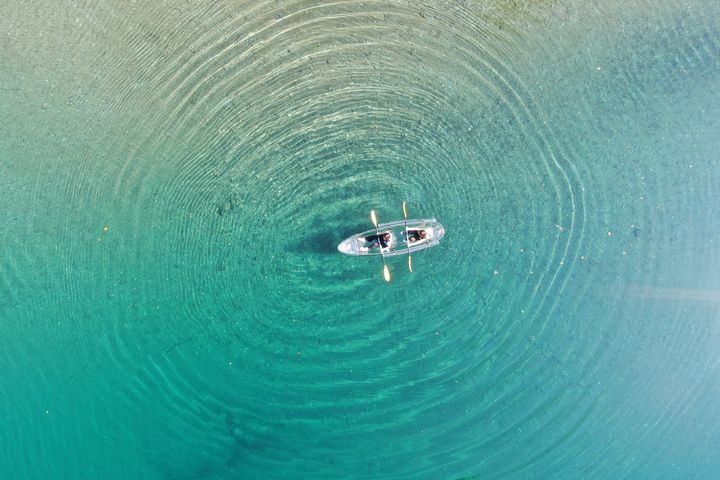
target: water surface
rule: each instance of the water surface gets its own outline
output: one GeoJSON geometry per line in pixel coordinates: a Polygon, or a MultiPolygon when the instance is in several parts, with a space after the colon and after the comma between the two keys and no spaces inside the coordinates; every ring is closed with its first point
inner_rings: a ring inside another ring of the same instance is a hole
{"type": "Polygon", "coordinates": [[[4,205],[0,262],[0,473],[3,478],[203,479],[716,478],[720,469],[719,358],[720,140],[720,8],[713,2],[579,2],[229,1],[139,5],[131,2],[11,2],[1,9],[0,74],[0,202],[4,205]],[[394,282],[384,284],[379,260],[342,257],[334,248],[343,237],[368,228],[370,208],[385,222],[400,218],[403,199],[414,217],[436,217],[448,230],[441,246],[414,256],[412,275],[401,257],[388,259],[394,282]]]}

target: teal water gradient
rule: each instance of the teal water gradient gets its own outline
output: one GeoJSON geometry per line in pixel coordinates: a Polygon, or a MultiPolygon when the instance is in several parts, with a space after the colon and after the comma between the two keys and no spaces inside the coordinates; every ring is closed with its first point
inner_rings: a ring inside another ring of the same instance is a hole
{"type": "Polygon", "coordinates": [[[720,8],[711,2],[640,2],[631,9],[620,2],[528,2],[266,1],[134,5],[128,2],[13,2],[2,8],[0,52],[0,175],[3,212],[0,274],[0,477],[11,479],[204,479],[717,478],[720,440],[720,335],[719,214],[720,8]],[[401,218],[400,202],[407,199],[412,217],[437,217],[448,233],[440,246],[414,256],[414,273],[407,272],[404,258],[388,259],[394,282],[384,284],[379,260],[342,257],[334,248],[348,234],[368,228],[371,207],[386,221],[401,218]]]}

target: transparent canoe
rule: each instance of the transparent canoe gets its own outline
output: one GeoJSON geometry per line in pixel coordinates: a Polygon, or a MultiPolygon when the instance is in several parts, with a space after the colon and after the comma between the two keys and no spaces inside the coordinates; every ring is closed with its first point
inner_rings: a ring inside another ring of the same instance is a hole
{"type": "Polygon", "coordinates": [[[360,256],[368,256],[377,255],[392,256],[406,254],[426,249],[439,244],[445,233],[444,227],[434,219],[414,219],[406,221],[402,220],[379,224],[377,230],[374,228],[347,238],[338,245],[338,251],[347,255],[360,256]],[[373,247],[373,242],[365,239],[376,234],[390,233],[391,238],[386,248],[373,247]],[[406,227],[411,236],[414,232],[421,229],[426,231],[426,238],[408,243],[406,227]]]}

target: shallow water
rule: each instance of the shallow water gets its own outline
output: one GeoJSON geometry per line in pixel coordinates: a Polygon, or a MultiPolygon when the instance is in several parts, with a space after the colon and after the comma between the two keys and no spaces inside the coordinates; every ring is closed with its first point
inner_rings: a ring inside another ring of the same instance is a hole
{"type": "Polygon", "coordinates": [[[712,2],[580,2],[226,1],[143,6],[132,2],[12,2],[0,9],[0,128],[0,201],[4,206],[0,234],[0,476],[4,478],[203,479],[718,478],[720,439],[720,273],[720,154],[720,5],[712,2]],[[400,202],[407,199],[411,217],[436,217],[448,231],[440,246],[413,256],[414,273],[407,272],[404,257],[388,259],[394,282],[384,284],[379,259],[345,258],[334,250],[341,238],[368,228],[371,208],[385,221],[401,218],[400,202]]]}

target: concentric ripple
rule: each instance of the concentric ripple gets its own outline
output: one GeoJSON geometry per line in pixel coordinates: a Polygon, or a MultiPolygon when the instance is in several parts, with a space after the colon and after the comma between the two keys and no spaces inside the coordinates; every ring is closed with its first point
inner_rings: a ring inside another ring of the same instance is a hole
{"type": "MultiPolygon", "coordinates": [[[[718,255],[708,242],[717,240],[717,115],[703,104],[718,106],[718,7],[674,3],[623,14],[623,7],[532,3],[349,1],[184,2],[181,6],[78,5],[53,15],[51,39],[37,58],[69,60],[74,49],[85,54],[47,86],[40,73],[21,62],[3,84],[0,101],[11,109],[49,109],[38,130],[18,125],[2,150],[31,160],[0,165],[12,183],[2,196],[11,207],[1,265],[0,294],[9,317],[7,346],[0,356],[9,378],[0,385],[0,403],[6,412],[0,466],[4,478],[39,478],[61,470],[66,478],[475,478],[656,478],[670,464],[683,474],[712,472],[715,460],[693,469],[718,438],[718,416],[703,420],[703,412],[720,388],[713,343],[717,338],[717,275],[707,268],[718,255]],[[442,245],[414,256],[414,273],[407,272],[405,258],[389,258],[394,282],[384,284],[379,260],[342,257],[335,246],[351,233],[369,228],[368,210],[376,209],[382,222],[401,218],[401,201],[407,200],[412,217],[436,217],[448,230],[442,245]],[[679,453],[668,440],[682,433],[699,441],[679,453]],[[29,147],[23,139],[48,138],[45,147],[29,147]],[[45,463],[24,452],[40,449],[47,458],[45,463]]],[[[0,51],[4,59],[32,49],[22,29],[34,6],[16,6],[5,25],[17,36],[0,51]]]]}

